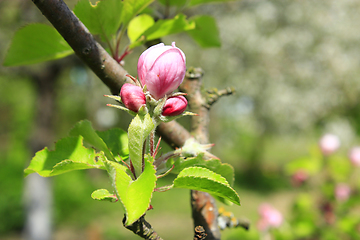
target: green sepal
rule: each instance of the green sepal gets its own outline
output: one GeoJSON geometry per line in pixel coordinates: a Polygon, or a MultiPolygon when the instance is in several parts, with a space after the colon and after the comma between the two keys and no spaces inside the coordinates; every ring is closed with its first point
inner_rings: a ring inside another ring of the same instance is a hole
{"type": "Polygon", "coordinates": [[[118,197],[117,199],[116,194],[112,194],[106,189],[97,189],[99,190],[95,190],[91,195],[91,196],[94,200],[105,201],[115,202],[118,201],[118,197]]]}
{"type": "Polygon", "coordinates": [[[231,188],[231,187],[224,177],[221,176],[221,175],[202,167],[190,167],[182,170],[174,181],[174,188],[185,188],[195,190],[203,191],[220,197],[228,200],[240,206],[240,199],[238,195],[235,190],[231,188]]]}

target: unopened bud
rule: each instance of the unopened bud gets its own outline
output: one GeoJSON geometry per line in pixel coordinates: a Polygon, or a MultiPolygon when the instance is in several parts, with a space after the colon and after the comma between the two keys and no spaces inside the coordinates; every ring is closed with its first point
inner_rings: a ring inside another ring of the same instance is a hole
{"type": "Polygon", "coordinates": [[[185,76],[186,68],[185,59],[185,55],[180,49],[176,47],[174,42],[171,46],[166,46],[162,43],[161,43],[147,49],[147,50],[142,53],[138,61],[137,69],[139,78],[144,87],[145,84],[148,90],[153,97],[157,100],[173,92],[182,82],[185,76]]]}
{"type": "Polygon", "coordinates": [[[141,87],[133,85],[129,83],[125,83],[122,87],[120,93],[121,100],[126,107],[130,110],[134,112],[138,112],[141,106],[145,105],[146,104],[146,100],[145,95],[141,87]]]}
{"type": "Polygon", "coordinates": [[[177,97],[172,97],[166,100],[165,104],[163,108],[162,115],[165,116],[175,116],[179,115],[184,112],[187,106],[187,101],[185,97],[183,96],[175,96],[177,97]]]}

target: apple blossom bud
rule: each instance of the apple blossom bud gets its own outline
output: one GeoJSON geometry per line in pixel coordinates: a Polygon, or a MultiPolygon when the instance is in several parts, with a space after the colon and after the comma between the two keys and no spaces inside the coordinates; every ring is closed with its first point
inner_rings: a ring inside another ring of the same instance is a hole
{"type": "Polygon", "coordinates": [[[351,149],[349,153],[349,158],[351,162],[354,166],[360,166],[360,147],[355,147],[351,149]]]}
{"type": "Polygon", "coordinates": [[[260,205],[259,210],[260,219],[258,223],[258,226],[259,230],[264,231],[271,227],[276,228],[280,227],[283,221],[283,217],[281,213],[276,209],[270,205],[265,203],[265,204],[260,205]]]}
{"type": "Polygon", "coordinates": [[[336,151],[340,146],[340,141],[338,137],[338,136],[331,134],[326,134],[320,139],[319,144],[320,148],[323,154],[323,155],[327,156],[330,155],[336,151]]]}
{"type": "Polygon", "coordinates": [[[141,54],[138,63],[137,69],[139,78],[142,84],[147,86],[147,88],[151,95],[157,100],[173,92],[182,82],[185,76],[186,68],[185,61],[185,55],[180,49],[176,47],[174,41],[171,46],[166,46],[162,43],[156,45],[149,48],[141,54]]]}
{"type": "Polygon", "coordinates": [[[185,97],[183,96],[175,96],[177,97],[172,97],[166,100],[165,104],[163,108],[162,115],[165,116],[175,116],[179,115],[184,112],[187,106],[187,101],[185,97]]]}
{"type": "Polygon", "coordinates": [[[347,184],[343,183],[339,183],[341,184],[337,184],[335,188],[335,198],[339,201],[343,201],[341,202],[347,201],[350,196],[351,191],[350,187],[347,184]]]}
{"type": "Polygon", "coordinates": [[[146,98],[141,87],[133,85],[129,83],[125,83],[122,87],[120,93],[121,100],[126,107],[130,110],[134,112],[138,112],[138,111],[142,105],[146,104],[146,98]]]}

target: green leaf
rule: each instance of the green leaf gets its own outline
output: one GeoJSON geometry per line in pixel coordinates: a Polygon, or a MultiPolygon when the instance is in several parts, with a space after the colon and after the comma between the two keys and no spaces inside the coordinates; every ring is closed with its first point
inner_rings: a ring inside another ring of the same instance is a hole
{"type": "Polygon", "coordinates": [[[141,174],[142,170],[143,146],[146,139],[150,133],[155,127],[155,126],[149,114],[144,115],[146,116],[140,116],[138,113],[131,122],[129,126],[128,132],[129,146],[128,144],[130,158],[134,167],[136,176],[138,177],[141,174]]]}
{"type": "Polygon", "coordinates": [[[50,151],[46,148],[36,153],[29,165],[24,171],[26,176],[31,173],[35,172],[44,177],[48,177],[53,176],[67,172],[75,170],[87,169],[94,168],[99,168],[104,169],[103,163],[97,160],[103,157],[101,153],[96,154],[94,149],[88,149],[83,146],[83,137],[79,136],[77,137],[70,137],[64,138],[60,140],[56,143],[54,151],[50,151]]]}
{"type": "Polygon", "coordinates": [[[228,200],[236,204],[240,205],[240,200],[238,195],[230,186],[226,179],[220,175],[216,173],[205,168],[199,167],[190,167],[182,170],[174,181],[174,187],[179,188],[184,188],[202,191],[210,193],[228,200]]]}
{"type": "Polygon", "coordinates": [[[111,194],[107,189],[97,189],[99,190],[95,190],[91,195],[91,197],[95,200],[108,201],[112,202],[116,202],[118,199],[115,194],[111,194]]]}
{"type": "Polygon", "coordinates": [[[119,156],[124,160],[128,157],[129,153],[128,146],[128,139],[127,132],[126,132],[121,129],[117,128],[113,128],[102,132],[96,131],[97,135],[103,140],[107,147],[115,158],[119,156]]]}
{"type": "Polygon", "coordinates": [[[157,21],[154,25],[147,30],[146,30],[144,34],[146,38],[148,41],[160,38],[164,36],[181,32],[193,29],[195,28],[195,24],[186,20],[186,16],[183,14],[178,14],[172,19],[166,19],[157,21]]]}
{"type": "Polygon", "coordinates": [[[155,22],[153,18],[150,15],[146,14],[142,14],[132,19],[129,24],[127,33],[131,43],[132,43],[139,39],[148,28],[152,26],[155,22]]]}
{"type": "Polygon", "coordinates": [[[104,39],[108,41],[112,35],[115,35],[120,27],[121,21],[121,13],[123,10],[123,2],[118,0],[107,0],[97,1],[96,5],[92,5],[89,0],[80,0],[76,5],[74,9],[75,14],[84,24],[89,30],[93,34],[98,34],[104,39]]]}
{"type": "MultiPolygon", "coordinates": [[[[182,14],[179,14],[172,19],[165,19],[159,20],[153,24],[149,25],[149,27],[143,32],[138,32],[132,37],[138,36],[137,41],[133,42],[130,46],[129,48],[131,49],[142,44],[143,42],[161,38],[162,37],[172,34],[178,33],[186,31],[193,29],[195,29],[195,22],[190,22],[186,20],[186,16],[182,14]],[[140,37],[145,36],[142,38],[140,37]]],[[[140,24],[142,23],[137,23],[140,24]]]]}
{"type": "Polygon", "coordinates": [[[231,165],[226,163],[223,163],[218,159],[203,160],[203,154],[201,154],[196,157],[192,158],[179,158],[175,161],[174,166],[176,167],[170,172],[176,174],[178,173],[184,169],[190,167],[196,167],[194,166],[206,168],[224,177],[230,185],[231,186],[233,185],[234,181],[234,169],[231,165]]]}
{"type": "Polygon", "coordinates": [[[126,168],[118,163],[109,161],[105,161],[108,171],[114,187],[118,196],[122,203],[125,208],[126,214],[126,225],[130,225],[142,216],[146,212],[149,207],[153,192],[156,185],[156,179],[155,170],[153,164],[149,161],[145,161],[145,165],[143,173],[134,181],[131,178],[126,172],[126,168]]]}
{"type": "Polygon", "coordinates": [[[221,42],[219,34],[219,31],[217,26],[216,21],[213,17],[204,15],[202,16],[197,16],[191,19],[196,25],[195,29],[186,31],[200,46],[205,48],[212,47],[219,47],[221,46],[221,42]]]}
{"type": "Polygon", "coordinates": [[[152,2],[155,0],[124,0],[123,2],[124,6],[121,13],[121,22],[123,25],[123,26],[127,27],[127,26],[131,20],[132,19],[144,9],[152,2]]]}
{"type": "Polygon", "coordinates": [[[232,0],[190,0],[189,5],[189,6],[193,6],[203,4],[218,2],[223,2],[234,1],[232,0]]]}
{"type": "Polygon", "coordinates": [[[59,59],[67,56],[73,53],[73,50],[71,48],[58,32],[52,27],[44,24],[43,24],[32,24],[24,27],[20,29],[16,32],[9,49],[6,55],[3,65],[6,66],[15,66],[38,63],[50,60],[59,59]]]}
{"type": "Polygon", "coordinates": [[[82,136],[84,139],[84,141],[90,144],[99,150],[104,152],[107,158],[112,160],[116,160],[112,154],[108,148],[108,147],[104,141],[97,133],[92,127],[91,122],[87,120],[84,120],[77,123],[70,132],[69,135],[72,136],[82,136]]]}
{"type": "Polygon", "coordinates": [[[157,1],[166,6],[176,6],[178,7],[183,6],[189,1],[187,0],[159,0],[157,1]]]}

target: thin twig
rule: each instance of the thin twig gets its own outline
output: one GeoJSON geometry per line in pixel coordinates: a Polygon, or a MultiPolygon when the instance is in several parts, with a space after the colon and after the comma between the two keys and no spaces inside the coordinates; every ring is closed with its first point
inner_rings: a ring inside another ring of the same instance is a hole
{"type": "Polygon", "coordinates": [[[125,226],[126,218],[125,216],[123,219],[123,223],[124,227],[131,231],[135,234],[145,239],[150,240],[162,240],[162,238],[157,234],[149,223],[145,220],[144,216],[143,216],[140,218],[132,224],[127,226],[126,224],[125,226]]]}

